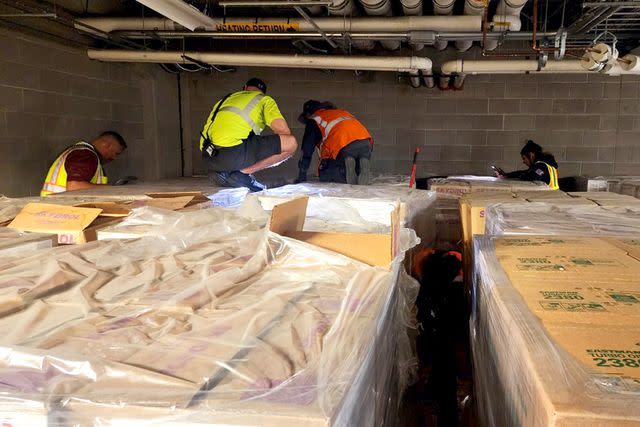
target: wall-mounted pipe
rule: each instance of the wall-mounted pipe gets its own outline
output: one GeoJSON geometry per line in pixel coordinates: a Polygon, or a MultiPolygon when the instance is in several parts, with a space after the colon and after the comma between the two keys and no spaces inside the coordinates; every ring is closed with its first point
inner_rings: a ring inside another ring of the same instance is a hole
{"type": "Polygon", "coordinates": [[[454,87],[458,88],[462,86],[465,74],[514,74],[540,72],[545,73],[581,73],[588,72],[582,66],[580,60],[551,61],[547,62],[546,66],[541,68],[537,60],[460,60],[446,61],[441,67],[441,76],[439,80],[439,85],[441,89],[448,89],[452,77],[455,78],[454,83],[454,87]]]}
{"type": "MultiPolygon", "coordinates": [[[[394,16],[392,17],[320,17],[314,18],[315,23],[325,32],[393,32],[424,31],[461,32],[482,30],[482,16],[394,16]]],[[[282,31],[301,31],[305,32],[316,31],[314,27],[302,18],[213,18],[215,25],[211,28],[205,28],[209,31],[229,32],[240,31],[266,32],[275,31],[274,28],[282,28],[282,31]]],[[[135,30],[175,30],[179,27],[170,20],[161,18],[142,19],[138,18],[85,18],[76,20],[76,28],[87,31],[85,24],[104,32],[135,30]]]]}
{"type": "Polygon", "coordinates": [[[408,56],[329,56],[307,55],[266,54],[254,53],[214,53],[192,52],[161,52],[114,50],[103,50],[89,49],[86,54],[92,59],[109,62],[166,63],[191,63],[184,56],[206,63],[214,65],[261,67],[301,68],[347,70],[360,70],[409,72],[415,70],[421,70],[427,74],[431,74],[432,64],[431,60],[423,57],[408,56]]]}
{"type": "MultiPolygon", "coordinates": [[[[447,16],[452,15],[455,0],[433,0],[434,15],[447,16]]],[[[439,38],[435,43],[434,47],[439,50],[443,50],[447,48],[448,42],[439,38]]]]}

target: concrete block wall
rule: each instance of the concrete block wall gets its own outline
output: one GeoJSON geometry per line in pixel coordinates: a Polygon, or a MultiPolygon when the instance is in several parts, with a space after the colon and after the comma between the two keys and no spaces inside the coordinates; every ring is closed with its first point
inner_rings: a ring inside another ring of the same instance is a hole
{"type": "MultiPolygon", "coordinates": [[[[303,129],[296,119],[306,99],[330,100],[352,112],[369,128],[375,139],[373,168],[375,173],[409,173],[414,147],[421,147],[417,174],[489,174],[492,163],[507,170],[522,168],[519,151],[526,139],[532,139],[555,155],[560,165],[560,175],[640,174],[640,79],[636,76],[615,77],[581,74],[468,76],[462,91],[444,91],[424,88],[414,89],[405,84],[399,84],[394,73],[380,73],[358,78],[351,72],[336,72],[331,74],[313,70],[243,68],[234,73],[209,75],[195,74],[183,77],[185,90],[188,94],[183,100],[183,110],[189,118],[185,123],[185,139],[195,146],[198,135],[213,104],[228,92],[239,90],[246,79],[254,75],[264,78],[269,86],[269,94],[275,98],[296,135],[301,138],[303,129]]],[[[264,174],[275,181],[280,177],[292,180],[296,175],[297,159],[264,174]]],[[[197,150],[192,148],[193,171],[201,174],[205,169],[197,150]]]]}
{"type": "Polygon", "coordinates": [[[180,158],[177,87],[176,77],[164,72],[158,66],[101,63],[89,60],[81,50],[5,31],[0,33],[0,165],[0,193],[9,196],[37,195],[50,164],[63,149],[79,140],[88,141],[104,130],[110,129],[120,132],[127,141],[129,148],[120,158],[105,167],[112,182],[124,176],[133,175],[143,179],[180,176],[180,158]]]}

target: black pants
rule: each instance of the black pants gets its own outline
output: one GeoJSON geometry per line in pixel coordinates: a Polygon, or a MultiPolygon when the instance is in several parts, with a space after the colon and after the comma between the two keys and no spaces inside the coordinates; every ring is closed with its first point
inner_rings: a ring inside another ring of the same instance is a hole
{"type": "Polygon", "coordinates": [[[360,164],[359,160],[362,158],[370,159],[372,150],[370,141],[367,139],[365,140],[357,140],[352,142],[340,150],[335,160],[333,159],[325,159],[320,162],[319,178],[321,182],[327,182],[346,183],[346,178],[345,157],[353,157],[356,161],[356,173],[359,174],[360,170],[360,164]]]}

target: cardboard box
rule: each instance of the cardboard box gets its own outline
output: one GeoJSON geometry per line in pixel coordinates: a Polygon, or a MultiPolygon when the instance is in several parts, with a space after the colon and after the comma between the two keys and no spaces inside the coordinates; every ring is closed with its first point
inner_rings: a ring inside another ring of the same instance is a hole
{"type": "Polygon", "coordinates": [[[273,207],[269,224],[269,228],[272,232],[321,247],[347,256],[370,265],[388,267],[398,252],[398,238],[401,208],[398,204],[391,214],[391,234],[336,233],[303,231],[308,201],[308,197],[302,197],[277,205],[273,207]]]}
{"type": "Polygon", "coordinates": [[[518,236],[519,237],[479,238],[479,285],[477,291],[477,309],[472,322],[477,333],[472,336],[476,386],[479,403],[480,423],[489,426],[517,425],[530,426],[630,426],[640,424],[640,326],[640,290],[637,285],[637,278],[640,273],[640,260],[624,248],[630,244],[617,239],[560,237],[518,236]]]}
{"type": "Polygon", "coordinates": [[[75,207],[41,203],[28,203],[7,227],[17,230],[44,233],[50,233],[58,235],[58,244],[78,244],[96,240],[96,233],[98,229],[114,222],[115,218],[109,217],[98,218],[103,211],[99,208],[75,207]]]}

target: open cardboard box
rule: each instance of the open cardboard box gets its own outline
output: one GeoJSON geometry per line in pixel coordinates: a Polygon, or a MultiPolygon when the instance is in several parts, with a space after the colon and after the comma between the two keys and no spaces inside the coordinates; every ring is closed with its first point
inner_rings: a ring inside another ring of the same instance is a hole
{"type": "Polygon", "coordinates": [[[334,232],[317,232],[303,231],[309,197],[302,197],[274,206],[272,211],[269,224],[270,231],[327,249],[347,256],[370,265],[388,267],[399,251],[399,235],[401,211],[401,207],[398,203],[391,214],[391,226],[389,234],[338,233],[334,232]]]}

